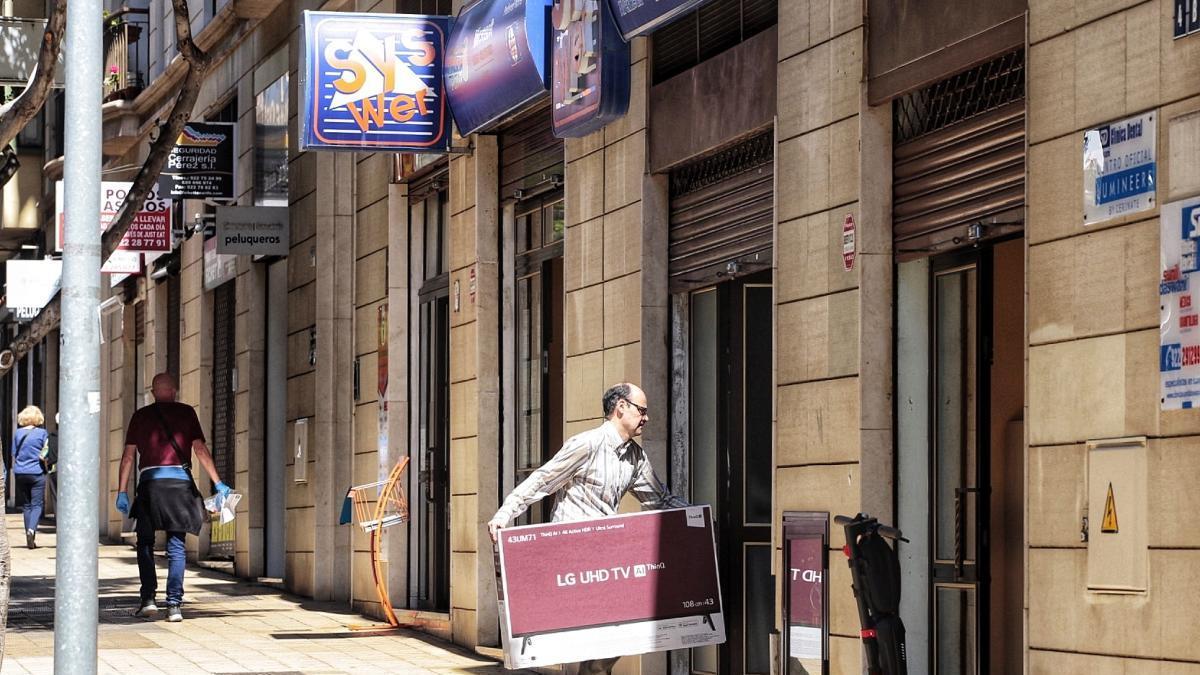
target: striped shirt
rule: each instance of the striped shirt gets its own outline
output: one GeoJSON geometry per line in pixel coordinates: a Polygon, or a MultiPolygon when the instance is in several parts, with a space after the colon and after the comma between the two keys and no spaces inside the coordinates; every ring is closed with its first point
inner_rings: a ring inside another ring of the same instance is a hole
{"type": "Polygon", "coordinates": [[[645,508],[654,509],[676,508],[690,505],[686,501],[671,494],[656,476],[649,460],[641,446],[632,440],[623,441],[614,425],[607,421],[601,426],[581,433],[569,439],[554,457],[536,470],[507,497],[493,520],[503,518],[506,523],[519,516],[532,504],[549,495],[555,495],[554,522],[572,521],[614,515],[625,492],[632,492],[645,508]]]}

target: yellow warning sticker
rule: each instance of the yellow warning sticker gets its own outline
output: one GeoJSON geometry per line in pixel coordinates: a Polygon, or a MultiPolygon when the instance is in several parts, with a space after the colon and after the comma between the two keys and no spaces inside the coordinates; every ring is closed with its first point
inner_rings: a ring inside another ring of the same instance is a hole
{"type": "Polygon", "coordinates": [[[1113,489],[1110,481],[1108,488],[1106,502],[1102,524],[1102,533],[1118,533],[1118,522],[1113,489]]]}

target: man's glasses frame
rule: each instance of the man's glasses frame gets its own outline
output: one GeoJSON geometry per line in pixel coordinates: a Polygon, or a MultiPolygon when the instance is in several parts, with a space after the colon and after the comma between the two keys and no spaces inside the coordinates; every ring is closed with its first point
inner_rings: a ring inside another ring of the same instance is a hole
{"type": "Polygon", "coordinates": [[[626,398],[622,398],[623,401],[637,410],[642,417],[646,416],[648,412],[648,408],[643,406],[638,405],[626,398]]]}

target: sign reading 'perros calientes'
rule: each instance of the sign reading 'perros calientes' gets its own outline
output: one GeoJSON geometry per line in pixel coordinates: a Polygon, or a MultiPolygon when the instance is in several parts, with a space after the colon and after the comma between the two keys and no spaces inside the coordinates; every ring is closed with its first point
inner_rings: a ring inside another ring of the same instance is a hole
{"type": "Polygon", "coordinates": [[[158,180],[158,193],[167,198],[232,199],[236,198],[235,177],[235,123],[189,122],[184,127],[177,139],[158,180]]]}
{"type": "Polygon", "coordinates": [[[450,17],[305,11],[305,56],[301,84],[305,100],[302,113],[301,149],[325,149],[424,152],[444,152],[449,148],[450,127],[443,87],[443,59],[450,17]]]}
{"type": "Polygon", "coordinates": [[[465,136],[494,124],[513,111],[542,96],[549,87],[548,64],[548,36],[551,0],[481,0],[464,8],[455,21],[446,56],[446,85],[451,109],[460,134],[465,136]]]}
{"type": "Polygon", "coordinates": [[[584,136],[597,130],[626,113],[629,103],[630,81],[630,47],[619,35],[607,3],[602,0],[555,0],[551,19],[555,30],[553,46],[554,54],[553,119],[554,133],[560,138],[584,136]]]}
{"type": "Polygon", "coordinates": [[[726,637],[710,507],[696,506],[584,520],[503,529],[499,536],[500,616],[506,668],[523,668],[724,643],[726,637]]]}

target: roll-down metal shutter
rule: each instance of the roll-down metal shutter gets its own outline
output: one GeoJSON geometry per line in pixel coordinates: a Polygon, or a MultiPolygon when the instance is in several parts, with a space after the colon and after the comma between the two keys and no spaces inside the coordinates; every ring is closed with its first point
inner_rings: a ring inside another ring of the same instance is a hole
{"type": "Polygon", "coordinates": [[[671,191],[669,225],[669,272],[672,291],[679,291],[762,270],[771,265],[773,231],[773,134],[768,132],[673,171],[670,178],[671,191]]]}
{"type": "Polygon", "coordinates": [[[1020,231],[1023,227],[1025,160],[1025,115],[1023,53],[1018,51],[899,99],[894,103],[893,210],[894,250],[898,260],[915,259],[1020,231]]]}
{"type": "Polygon", "coordinates": [[[563,182],[564,145],[562,140],[554,137],[551,106],[547,103],[528,112],[516,120],[501,127],[498,132],[500,198],[521,200],[561,186],[563,182]]]}

